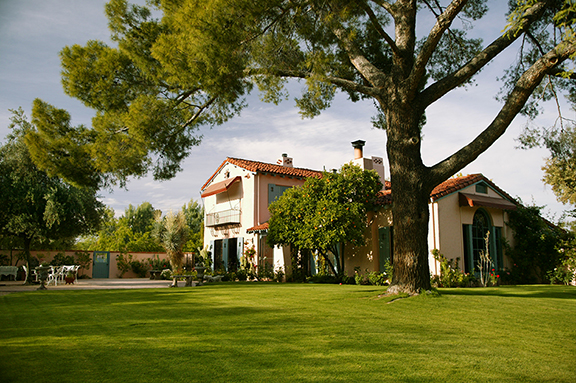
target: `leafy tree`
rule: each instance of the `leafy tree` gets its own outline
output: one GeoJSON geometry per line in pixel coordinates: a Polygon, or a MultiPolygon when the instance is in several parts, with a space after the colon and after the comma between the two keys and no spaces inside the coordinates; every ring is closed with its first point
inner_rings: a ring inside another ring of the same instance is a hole
{"type": "Polygon", "coordinates": [[[560,264],[562,255],[559,250],[567,239],[565,234],[562,230],[541,218],[540,212],[542,208],[537,206],[530,206],[524,207],[519,205],[517,210],[509,211],[509,220],[507,224],[514,232],[514,248],[507,249],[507,255],[511,257],[513,264],[511,275],[513,282],[518,284],[529,283],[541,283],[547,279],[546,274],[560,264]]]}
{"type": "Polygon", "coordinates": [[[523,133],[520,140],[523,148],[530,148],[538,146],[545,146],[550,152],[550,156],[547,160],[543,169],[545,173],[544,180],[547,184],[551,185],[558,201],[567,204],[576,205],[576,127],[572,126],[568,126],[560,129],[553,128],[548,130],[542,131],[531,129],[526,129],[523,133]]]}
{"type": "Polygon", "coordinates": [[[77,244],[77,249],[108,251],[118,251],[123,253],[136,252],[158,252],[163,251],[163,247],[159,244],[153,236],[155,221],[155,214],[159,213],[153,207],[149,202],[145,202],[136,207],[130,205],[125,210],[125,214],[117,219],[114,216],[114,212],[111,208],[106,210],[106,218],[101,228],[96,235],[89,237],[84,237],[82,242],[77,244]]]}
{"type": "Polygon", "coordinates": [[[199,251],[203,246],[204,224],[204,208],[198,204],[198,202],[191,199],[190,202],[182,207],[182,211],[185,217],[186,223],[189,229],[188,240],[183,249],[186,252],[190,252],[199,255],[199,251]]]}
{"type": "MultiPolygon", "coordinates": [[[[0,235],[20,238],[23,243],[27,266],[31,265],[30,247],[33,240],[50,241],[74,238],[82,234],[90,233],[98,229],[104,210],[104,205],[97,199],[96,190],[92,188],[77,188],[66,183],[57,177],[52,177],[36,167],[32,161],[24,141],[25,135],[34,130],[21,109],[13,111],[10,127],[13,132],[7,136],[7,141],[0,149],[0,199],[4,202],[0,215],[0,235]]],[[[27,275],[31,278],[32,272],[27,275]]]]}
{"type": "Polygon", "coordinates": [[[364,244],[367,214],[374,205],[377,193],[383,188],[376,171],[364,171],[358,166],[347,164],[342,167],[339,173],[324,172],[322,178],[308,178],[302,187],[290,188],[277,200],[270,205],[269,230],[267,240],[270,245],[291,245],[299,249],[317,251],[331,269],[334,274],[340,277],[344,277],[344,246],[350,243],[356,245],[364,244]],[[336,263],[334,266],[327,254],[329,250],[335,257],[336,263]]]}
{"type": "Polygon", "coordinates": [[[126,221],[127,226],[131,228],[133,232],[138,233],[143,233],[152,231],[154,225],[156,212],[151,203],[147,202],[144,202],[139,205],[135,207],[130,204],[125,210],[124,216],[123,216],[126,221]]]}
{"type": "Polygon", "coordinates": [[[64,91],[97,111],[91,129],[69,126],[63,112],[35,102],[50,113],[37,113],[38,131],[29,138],[35,156],[54,159],[45,163],[60,175],[83,182],[124,182],[129,175],[140,175],[150,170],[158,180],[173,176],[191,147],[200,143],[195,131],[200,124],[221,124],[242,109],[244,95],[257,85],[266,101],[277,102],[286,97],[283,87],[288,79],[305,80],[307,87],[296,102],[303,116],[314,117],[329,105],[338,90],[347,93],[352,101],[373,99],[377,110],[375,124],[386,131],[392,188],[396,245],[393,282],[389,291],[414,293],[430,288],[427,237],[429,213],[428,200],[431,190],[477,158],[503,134],[514,118],[523,111],[533,117],[538,110],[534,101],[571,85],[572,70],[567,66],[576,51],[572,28],[576,6],[572,0],[519,0],[510,3],[509,23],[497,37],[487,43],[470,35],[474,24],[487,13],[486,0],[334,0],[328,1],[306,0],[155,0],[150,2],[163,16],[155,20],[147,7],[130,5],[124,0],[113,0],[105,7],[116,48],[95,40],[61,50],[64,91]],[[503,69],[502,108],[487,127],[470,143],[431,167],[424,164],[421,154],[422,126],[427,108],[453,90],[473,82],[476,74],[519,39],[520,60],[503,69]],[[82,159],[90,180],[71,171],[67,162],[82,159]],[[44,122],[53,116],[60,116],[57,126],[44,122]],[[62,147],[67,147],[70,154],[62,155],[62,147]],[[555,85],[553,92],[544,80],[555,85]]]}

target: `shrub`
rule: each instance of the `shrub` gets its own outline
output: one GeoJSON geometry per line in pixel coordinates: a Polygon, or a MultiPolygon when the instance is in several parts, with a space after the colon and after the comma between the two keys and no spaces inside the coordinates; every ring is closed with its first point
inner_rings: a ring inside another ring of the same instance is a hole
{"type": "Polygon", "coordinates": [[[133,272],[139,277],[142,278],[146,277],[146,275],[149,269],[149,264],[145,261],[132,260],[131,262],[130,260],[130,267],[133,272]]]}
{"type": "Polygon", "coordinates": [[[356,284],[359,285],[365,284],[366,281],[364,276],[362,272],[360,267],[356,267],[354,268],[355,274],[354,278],[356,284]]]}
{"type": "Polygon", "coordinates": [[[161,260],[158,255],[155,255],[151,258],[146,259],[149,266],[151,270],[158,270],[171,269],[171,266],[169,261],[164,259],[161,260]]]}
{"type": "Polygon", "coordinates": [[[281,266],[278,266],[274,272],[274,275],[273,280],[277,282],[283,282],[285,274],[284,272],[284,268],[281,266]]]}
{"type": "Polygon", "coordinates": [[[381,286],[385,285],[388,279],[386,273],[384,272],[382,273],[374,271],[368,274],[368,281],[369,281],[371,285],[381,286]]]}
{"type": "Polygon", "coordinates": [[[434,257],[440,264],[441,268],[439,277],[438,275],[433,276],[431,280],[431,284],[436,287],[465,287],[471,285],[475,280],[474,276],[460,271],[458,266],[459,258],[452,260],[447,260],[443,254],[439,253],[438,249],[433,249],[432,253],[434,257]]]}
{"type": "Polygon", "coordinates": [[[79,270],[89,270],[92,262],[92,259],[90,253],[86,252],[75,252],[76,262],[80,267],[79,270]]]}
{"type": "Polygon", "coordinates": [[[49,264],[52,266],[74,265],[75,261],[73,256],[67,256],[63,253],[57,253],[49,264]]]}

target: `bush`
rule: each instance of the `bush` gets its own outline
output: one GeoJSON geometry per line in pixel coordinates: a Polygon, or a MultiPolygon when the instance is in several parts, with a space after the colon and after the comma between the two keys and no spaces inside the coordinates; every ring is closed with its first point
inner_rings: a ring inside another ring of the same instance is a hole
{"type": "Polygon", "coordinates": [[[131,270],[140,278],[142,278],[146,277],[146,275],[149,269],[149,264],[145,261],[132,260],[130,263],[131,270]]]}
{"type": "Polygon", "coordinates": [[[460,271],[458,266],[459,258],[455,260],[447,260],[443,254],[439,253],[438,249],[433,249],[432,253],[434,257],[440,264],[441,268],[439,277],[438,275],[433,276],[431,280],[431,284],[436,287],[466,287],[475,282],[475,278],[472,274],[468,274],[460,271]]]}
{"type": "Polygon", "coordinates": [[[368,280],[371,285],[381,286],[385,285],[388,279],[386,273],[382,273],[373,271],[368,274],[368,280]]]}
{"type": "Polygon", "coordinates": [[[284,268],[280,266],[274,272],[274,278],[273,280],[277,282],[283,282],[285,274],[284,272],[284,268]]]}
{"type": "Polygon", "coordinates": [[[57,253],[54,257],[50,263],[51,266],[60,266],[67,265],[67,266],[76,264],[73,256],[67,256],[63,253],[57,253]]]}
{"type": "Polygon", "coordinates": [[[156,255],[151,258],[146,259],[149,266],[151,270],[158,270],[171,269],[171,266],[169,261],[164,259],[161,260],[158,255],[156,255]]]}

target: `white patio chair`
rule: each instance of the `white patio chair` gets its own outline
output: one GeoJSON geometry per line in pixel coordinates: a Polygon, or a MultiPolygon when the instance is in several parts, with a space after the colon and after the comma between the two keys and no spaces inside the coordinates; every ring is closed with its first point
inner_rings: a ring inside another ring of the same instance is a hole
{"type": "Polygon", "coordinates": [[[53,284],[57,286],[59,280],[63,281],[63,266],[51,266],[51,270],[48,276],[47,282],[46,284],[48,285],[53,284]]]}

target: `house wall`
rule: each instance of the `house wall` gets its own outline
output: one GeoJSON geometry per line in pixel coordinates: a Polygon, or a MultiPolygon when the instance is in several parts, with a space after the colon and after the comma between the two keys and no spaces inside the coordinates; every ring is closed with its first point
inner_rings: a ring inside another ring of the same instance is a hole
{"type": "MultiPolygon", "coordinates": [[[[459,206],[459,200],[458,191],[440,199],[430,205],[429,242],[430,251],[437,248],[448,259],[454,260],[459,257],[459,267],[463,269],[464,252],[463,225],[469,225],[473,223],[474,215],[479,208],[475,207],[459,206]]],[[[492,221],[492,226],[502,227],[502,235],[509,243],[513,244],[512,232],[505,223],[507,220],[507,212],[501,209],[483,207],[483,209],[489,213],[492,221]]],[[[491,188],[488,188],[488,194],[481,193],[477,193],[475,189],[475,184],[461,190],[460,192],[496,198],[503,198],[491,188]]],[[[430,269],[431,273],[436,275],[440,273],[440,268],[439,264],[430,253],[429,258],[430,269]]],[[[509,268],[509,260],[504,255],[504,266],[509,268]]]]}
{"type": "Polygon", "coordinates": [[[304,184],[305,180],[296,178],[271,174],[261,175],[263,174],[258,174],[256,180],[256,185],[257,195],[255,195],[255,203],[257,207],[254,223],[256,225],[267,222],[270,218],[270,214],[268,207],[270,203],[268,195],[269,189],[269,185],[274,185],[284,187],[289,187],[300,186],[304,184]]]}
{"type": "Polygon", "coordinates": [[[354,276],[355,268],[359,267],[362,272],[371,271],[384,271],[379,269],[380,252],[380,247],[378,230],[379,228],[392,226],[392,212],[389,208],[384,208],[379,211],[374,213],[369,213],[367,220],[367,226],[365,230],[365,235],[366,241],[364,246],[353,246],[349,244],[344,248],[345,262],[345,271],[347,276],[354,276]]]}
{"type": "Polygon", "coordinates": [[[223,181],[227,178],[241,177],[241,181],[233,184],[228,191],[204,198],[204,205],[206,214],[224,211],[230,209],[241,209],[241,225],[225,225],[206,228],[204,236],[204,246],[208,246],[210,252],[215,251],[210,247],[215,241],[232,238],[241,238],[245,246],[254,246],[257,253],[256,262],[266,256],[270,264],[273,258],[276,267],[276,261],[283,258],[277,255],[272,255],[272,249],[267,249],[259,234],[247,234],[247,229],[268,221],[270,217],[268,207],[269,203],[268,192],[270,184],[285,187],[291,187],[302,185],[305,181],[297,178],[270,174],[257,174],[232,164],[226,164],[213,179],[214,183],[223,181]]]}
{"type": "MultiPolygon", "coordinates": [[[[214,183],[223,181],[228,178],[232,178],[240,176],[241,180],[232,184],[228,190],[224,192],[204,198],[204,204],[205,214],[209,214],[221,212],[232,209],[241,211],[240,226],[236,225],[227,225],[211,227],[206,227],[204,234],[204,246],[210,247],[215,241],[232,238],[241,238],[244,243],[254,241],[254,235],[250,235],[246,234],[246,228],[253,226],[253,219],[255,212],[254,200],[251,198],[254,194],[254,184],[255,176],[253,173],[234,165],[228,164],[212,179],[214,183]]],[[[212,253],[214,249],[209,248],[212,253]]]]}

